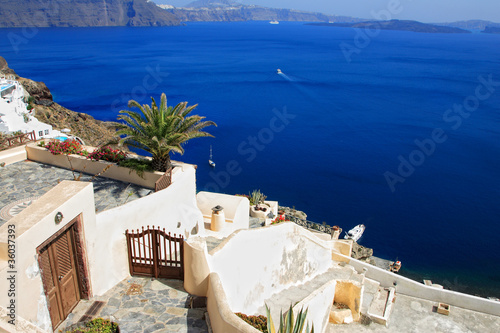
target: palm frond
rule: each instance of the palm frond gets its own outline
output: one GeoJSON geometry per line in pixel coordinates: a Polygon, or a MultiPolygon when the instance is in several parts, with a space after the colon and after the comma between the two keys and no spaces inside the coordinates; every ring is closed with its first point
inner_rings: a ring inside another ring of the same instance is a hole
{"type": "Polygon", "coordinates": [[[188,116],[198,105],[188,106],[188,102],[183,102],[179,103],[173,107],[167,105],[167,97],[163,92],[158,105],[153,97],[150,105],[140,105],[137,101],[131,100],[128,104],[129,108],[135,108],[139,111],[124,110],[120,111],[118,118],[119,122],[113,123],[117,130],[117,134],[122,138],[118,141],[120,145],[126,145],[142,149],[152,154],[154,160],[169,158],[170,152],[183,154],[184,150],[183,145],[188,141],[195,138],[206,137],[213,137],[213,135],[202,130],[210,126],[218,126],[212,121],[204,121],[205,117],[194,115],[188,116]]]}

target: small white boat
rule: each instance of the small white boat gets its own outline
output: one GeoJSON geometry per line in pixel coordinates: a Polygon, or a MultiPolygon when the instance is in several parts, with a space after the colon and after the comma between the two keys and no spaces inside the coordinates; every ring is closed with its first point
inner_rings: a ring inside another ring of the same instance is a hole
{"type": "Polygon", "coordinates": [[[212,146],[210,146],[210,156],[208,162],[210,166],[214,168],[216,166],[212,159],[212,146]]]}
{"type": "Polygon", "coordinates": [[[275,20],[273,20],[268,23],[272,24],[279,24],[279,21],[275,20]]]}
{"type": "Polygon", "coordinates": [[[282,74],[281,68],[280,70],[278,67],[277,72],[277,74],[282,74]]]}
{"type": "Polygon", "coordinates": [[[346,239],[352,239],[355,241],[359,240],[359,239],[362,235],[365,229],[365,227],[363,224],[359,224],[352,229],[348,231],[344,237],[346,239]]]}

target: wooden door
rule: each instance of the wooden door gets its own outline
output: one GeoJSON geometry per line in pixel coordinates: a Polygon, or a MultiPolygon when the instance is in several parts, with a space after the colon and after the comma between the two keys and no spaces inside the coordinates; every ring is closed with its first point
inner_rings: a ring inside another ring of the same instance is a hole
{"type": "Polygon", "coordinates": [[[52,324],[54,329],[63,321],[78,303],[80,299],[80,291],[77,272],[74,242],[74,233],[73,228],[70,228],[59,236],[40,251],[40,262],[42,273],[42,278],[47,296],[49,308],[52,324]]]}

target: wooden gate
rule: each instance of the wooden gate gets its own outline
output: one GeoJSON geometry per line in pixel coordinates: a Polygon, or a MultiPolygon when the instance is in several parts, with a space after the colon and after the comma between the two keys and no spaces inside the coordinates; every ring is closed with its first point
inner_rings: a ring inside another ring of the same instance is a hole
{"type": "Polygon", "coordinates": [[[157,278],[184,279],[183,258],[183,251],[184,239],[182,235],[177,236],[170,233],[166,234],[165,229],[147,227],[146,231],[143,226],[141,231],[138,229],[136,233],[126,230],[127,246],[128,248],[130,275],[150,276],[157,278]]]}
{"type": "Polygon", "coordinates": [[[39,261],[42,274],[42,279],[47,296],[51,320],[54,329],[63,321],[78,303],[80,299],[80,292],[75,253],[74,232],[71,227],[39,251],[39,261]]]}

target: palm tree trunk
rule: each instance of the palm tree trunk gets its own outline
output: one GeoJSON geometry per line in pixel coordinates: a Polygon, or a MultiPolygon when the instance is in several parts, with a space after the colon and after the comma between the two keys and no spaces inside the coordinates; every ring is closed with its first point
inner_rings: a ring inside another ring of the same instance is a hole
{"type": "Polygon", "coordinates": [[[157,171],[164,172],[168,170],[170,166],[170,157],[168,153],[166,156],[162,157],[153,156],[152,162],[152,166],[155,171],[157,171]]]}

